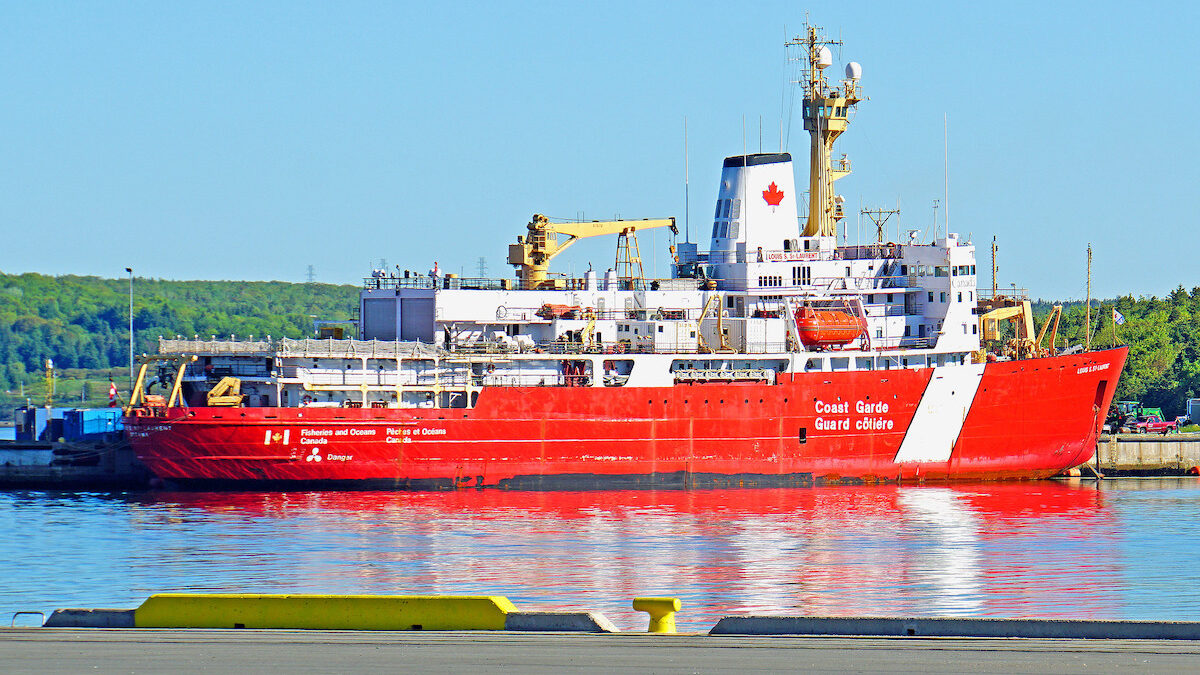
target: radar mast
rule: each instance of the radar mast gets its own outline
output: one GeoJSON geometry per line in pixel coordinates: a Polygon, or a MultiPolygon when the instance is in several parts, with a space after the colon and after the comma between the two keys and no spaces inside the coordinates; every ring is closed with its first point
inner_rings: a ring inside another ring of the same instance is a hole
{"type": "Polygon", "coordinates": [[[803,236],[837,236],[837,224],[844,216],[843,199],[834,193],[833,183],[851,172],[849,159],[844,154],[835,164],[831,159],[834,142],[847,129],[849,110],[862,100],[858,82],[861,76],[861,66],[853,62],[846,65],[846,79],[841,81],[841,88],[831,88],[823,71],[833,63],[831,46],[842,46],[841,40],[833,40],[820,33],[821,28],[806,23],[804,34],[784,43],[788,47],[802,47],[805,54],[800,60],[804,66],[802,79],[794,82],[802,86],[804,92],[803,113],[805,128],[811,135],[809,198],[809,213],[803,236]]]}

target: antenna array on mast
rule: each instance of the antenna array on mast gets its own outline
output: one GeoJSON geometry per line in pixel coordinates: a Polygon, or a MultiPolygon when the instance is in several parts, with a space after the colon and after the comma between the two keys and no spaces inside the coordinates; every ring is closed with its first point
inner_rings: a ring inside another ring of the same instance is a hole
{"type": "Polygon", "coordinates": [[[863,208],[860,213],[868,217],[874,224],[876,228],[876,238],[875,243],[880,244],[885,243],[885,224],[892,215],[899,215],[900,211],[898,208],[892,209],[875,209],[863,208]]]}

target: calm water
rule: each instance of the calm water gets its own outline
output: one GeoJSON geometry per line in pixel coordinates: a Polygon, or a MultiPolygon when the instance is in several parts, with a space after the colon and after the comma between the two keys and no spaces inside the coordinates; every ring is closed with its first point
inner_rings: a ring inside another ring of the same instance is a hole
{"type": "Polygon", "coordinates": [[[634,595],[672,595],[682,598],[681,629],[702,630],[726,614],[936,615],[1200,620],[1200,482],[1192,479],[1066,484],[1051,482],[940,487],[851,487],[765,490],[551,493],[500,492],[120,493],[0,492],[0,621],[19,610],[50,610],[61,607],[133,607],[153,591],[502,594],[527,609],[582,609],[602,611],[621,627],[644,629],[644,616],[627,608],[634,595]]]}

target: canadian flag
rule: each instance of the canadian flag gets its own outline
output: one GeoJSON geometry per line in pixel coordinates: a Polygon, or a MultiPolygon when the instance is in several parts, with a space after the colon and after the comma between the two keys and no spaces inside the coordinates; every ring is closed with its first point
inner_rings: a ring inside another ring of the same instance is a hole
{"type": "Polygon", "coordinates": [[[117,387],[114,382],[110,380],[109,399],[109,406],[111,407],[115,406],[116,401],[118,393],[117,387]]]}

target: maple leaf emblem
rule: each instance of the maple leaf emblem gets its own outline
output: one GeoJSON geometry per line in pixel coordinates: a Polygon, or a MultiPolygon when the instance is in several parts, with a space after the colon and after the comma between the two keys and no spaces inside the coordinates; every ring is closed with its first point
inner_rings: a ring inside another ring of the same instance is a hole
{"type": "Polygon", "coordinates": [[[777,185],[773,181],[767,189],[762,192],[763,197],[767,204],[773,206],[779,206],[784,196],[784,192],[778,189],[777,185]]]}

